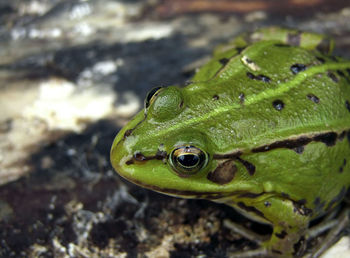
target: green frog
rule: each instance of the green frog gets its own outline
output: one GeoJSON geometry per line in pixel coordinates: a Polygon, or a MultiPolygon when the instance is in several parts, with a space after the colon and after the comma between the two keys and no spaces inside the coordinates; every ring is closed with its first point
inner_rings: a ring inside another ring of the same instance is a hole
{"type": "Polygon", "coordinates": [[[153,88],[146,97],[144,110],[138,113],[118,134],[113,143],[110,156],[113,167],[121,176],[138,185],[159,192],[177,197],[206,199],[229,205],[255,221],[271,225],[273,229],[270,238],[261,243],[261,253],[270,256],[291,256],[296,254],[295,245],[306,234],[310,221],[332,211],[344,198],[350,186],[350,62],[331,55],[334,44],[332,39],[323,35],[273,27],[261,29],[253,33],[243,35],[228,44],[220,46],[215,50],[212,59],[199,69],[189,83],[184,87],[171,86],[153,88]]]}

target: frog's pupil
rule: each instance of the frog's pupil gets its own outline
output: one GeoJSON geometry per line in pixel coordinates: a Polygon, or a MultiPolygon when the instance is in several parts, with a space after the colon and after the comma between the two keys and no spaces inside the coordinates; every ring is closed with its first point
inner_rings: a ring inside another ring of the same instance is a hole
{"type": "Polygon", "coordinates": [[[190,168],[196,166],[199,162],[200,161],[198,155],[190,154],[184,154],[182,155],[177,157],[178,162],[183,166],[186,167],[190,168]]]}

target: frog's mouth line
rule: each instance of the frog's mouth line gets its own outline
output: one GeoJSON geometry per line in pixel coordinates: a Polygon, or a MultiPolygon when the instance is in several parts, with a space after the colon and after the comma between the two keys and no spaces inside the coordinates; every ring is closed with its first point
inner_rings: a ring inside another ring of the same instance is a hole
{"type": "Polygon", "coordinates": [[[225,203],[231,206],[238,207],[248,212],[252,212],[259,216],[264,218],[263,214],[258,210],[251,206],[245,205],[242,199],[254,199],[265,195],[274,196],[277,198],[285,199],[291,201],[294,207],[294,211],[298,213],[303,216],[313,217],[313,209],[306,207],[306,200],[302,199],[297,201],[292,199],[290,196],[284,193],[268,192],[253,193],[240,190],[226,193],[220,192],[199,192],[187,190],[180,190],[168,188],[164,188],[152,185],[146,184],[134,179],[127,177],[123,175],[124,178],[133,183],[142,187],[164,194],[176,197],[200,199],[205,199],[215,201],[213,202],[225,203]],[[233,199],[237,199],[237,201],[233,201],[233,199]]]}

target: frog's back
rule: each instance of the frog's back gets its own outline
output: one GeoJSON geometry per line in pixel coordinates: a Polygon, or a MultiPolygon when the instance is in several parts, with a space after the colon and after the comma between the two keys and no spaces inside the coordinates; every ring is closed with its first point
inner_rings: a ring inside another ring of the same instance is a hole
{"type": "Polygon", "coordinates": [[[222,67],[216,71],[215,75],[204,82],[197,81],[184,89],[187,93],[187,102],[194,111],[203,122],[196,120],[197,125],[206,129],[211,127],[222,132],[221,134],[212,134],[213,140],[219,147],[217,152],[225,152],[234,148],[241,149],[247,149],[264,145],[289,138],[297,138],[302,135],[318,135],[324,133],[334,132],[340,134],[350,129],[350,73],[349,64],[337,58],[327,56],[318,52],[282,44],[274,41],[262,41],[252,45],[230,58],[222,62],[222,67]]]}
{"type": "Polygon", "coordinates": [[[203,83],[200,76],[195,76],[193,84],[184,89],[188,94],[187,101],[195,113],[201,113],[193,124],[199,131],[203,129],[207,132],[216,132],[207,134],[216,147],[214,159],[221,160],[230,157],[239,157],[238,171],[245,171],[246,174],[237,173],[236,182],[247,180],[247,175],[256,178],[252,180],[261,188],[257,192],[273,192],[282,198],[288,198],[296,204],[301,203],[303,207],[310,207],[302,211],[314,217],[333,208],[344,196],[350,185],[350,168],[348,160],[350,153],[350,63],[341,59],[323,54],[315,50],[308,50],[274,41],[263,41],[253,44],[229,58],[219,61],[222,65],[203,83]]]}

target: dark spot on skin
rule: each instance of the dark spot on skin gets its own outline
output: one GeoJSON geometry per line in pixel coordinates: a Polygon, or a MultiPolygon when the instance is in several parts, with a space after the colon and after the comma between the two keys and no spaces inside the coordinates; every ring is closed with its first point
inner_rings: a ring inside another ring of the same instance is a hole
{"type": "Polygon", "coordinates": [[[294,202],[292,202],[294,207],[294,212],[298,212],[300,215],[305,216],[311,216],[313,212],[313,210],[309,208],[305,207],[305,204],[297,202],[292,201],[294,202]]]}
{"type": "Polygon", "coordinates": [[[281,43],[277,43],[275,44],[274,45],[274,46],[279,47],[290,47],[290,45],[281,43]]]}
{"type": "Polygon", "coordinates": [[[295,32],[297,33],[289,33],[287,36],[287,42],[289,45],[296,46],[300,46],[301,34],[303,33],[299,32],[295,32]]]}
{"type": "Polygon", "coordinates": [[[306,70],[307,66],[306,68],[306,65],[302,64],[295,64],[291,66],[290,69],[291,70],[293,74],[297,74],[302,71],[306,70]]]}
{"type": "Polygon", "coordinates": [[[335,62],[339,62],[338,58],[335,56],[330,56],[331,59],[335,62]]]}
{"type": "Polygon", "coordinates": [[[339,169],[339,172],[342,173],[344,169],[345,165],[346,167],[347,160],[345,159],[344,158],[343,163],[339,169]]]}
{"type": "Polygon", "coordinates": [[[298,154],[302,154],[304,150],[304,146],[299,146],[295,148],[292,149],[298,154]]]}
{"type": "Polygon", "coordinates": [[[339,80],[335,74],[331,72],[327,72],[327,75],[332,81],[337,83],[339,80]]]}
{"type": "Polygon", "coordinates": [[[131,134],[133,130],[134,129],[129,129],[127,130],[126,130],[124,134],[124,138],[125,138],[131,135],[131,134]]]}
{"type": "Polygon", "coordinates": [[[218,61],[223,65],[226,65],[229,61],[229,59],[227,58],[222,58],[218,61]]]}
{"type": "Polygon", "coordinates": [[[258,75],[257,77],[256,75],[256,80],[259,80],[267,83],[271,81],[272,80],[268,77],[264,75],[258,75]]]}
{"type": "Polygon", "coordinates": [[[271,251],[274,253],[278,254],[282,254],[282,252],[278,250],[272,249],[271,251]]]}
{"type": "Polygon", "coordinates": [[[325,63],[325,59],[321,57],[316,57],[316,59],[322,63],[325,63]]]}
{"type": "Polygon", "coordinates": [[[284,103],[280,100],[275,100],[274,102],[273,100],[273,104],[272,102],[274,108],[279,111],[281,111],[284,107],[284,103]]]}
{"type": "Polygon", "coordinates": [[[337,133],[333,132],[328,132],[330,133],[326,133],[314,136],[313,139],[315,141],[319,141],[327,145],[327,146],[331,146],[335,145],[337,138],[337,133]]]}
{"type": "Polygon", "coordinates": [[[254,207],[245,205],[243,202],[238,202],[237,204],[239,208],[240,208],[248,212],[250,212],[254,213],[258,216],[264,218],[265,218],[263,212],[262,212],[254,207]]]}
{"type": "Polygon", "coordinates": [[[280,238],[281,239],[285,238],[287,236],[287,232],[283,230],[281,233],[275,233],[276,237],[280,238]]]}
{"type": "Polygon", "coordinates": [[[349,112],[350,112],[350,104],[348,100],[346,100],[345,103],[345,105],[349,112]]]}
{"type": "Polygon", "coordinates": [[[341,70],[337,70],[337,74],[342,77],[345,77],[345,75],[341,70]]]}
{"type": "Polygon", "coordinates": [[[314,201],[315,209],[316,213],[321,213],[323,210],[324,205],[325,207],[325,201],[321,202],[321,201],[320,197],[317,197],[314,201]]]}
{"type": "Polygon", "coordinates": [[[302,199],[300,200],[299,200],[295,203],[298,203],[300,205],[304,205],[308,202],[307,201],[306,199],[302,199]]]}
{"type": "Polygon", "coordinates": [[[258,197],[264,194],[264,192],[260,193],[252,193],[246,192],[248,193],[245,193],[238,195],[238,198],[248,198],[253,199],[258,197]]]}
{"type": "Polygon", "coordinates": [[[237,170],[237,168],[233,160],[228,160],[224,162],[219,164],[215,170],[209,173],[208,172],[207,179],[213,182],[221,185],[226,184],[232,181],[234,177],[237,170]]]}
{"type": "Polygon", "coordinates": [[[247,72],[246,74],[249,79],[255,79],[255,75],[250,72],[247,72]]]}
{"type": "Polygon", "coordinates": [[[307,98],[317,104],[320,102],[319,98],[313,94],[309,94],[308,93],[307,98]]]}
{"type": "Polygon", "coordinates": [[[350,144],[350,131],[348,131],[347,134],[347,139],[350,144]]]}
{"type": "Polygon", "coordinates": [[[265,207],[270,207],[271,205],[271,203],[269,201],[265,201],[264,204],[265,207]]]}
{"type": "Polygon", "coordinates": [[[244,47],[237,47],[236,50],[239,54],[246,48],[244,47]]]}
{"type": "MultiPolygon", "coordinates": [[[[328,146],[332,146],[335,145],[337,138],[337,133],[333,132],[326,132],[328,133],[324,133],[312,136],[300,136],[299,138],[293,139],[288,139],[280,141],[277,141],[268,145],[265,145],[252,149],[252,152],[256,153],[257,152],[264,152],[272,150],[278,148],[284,148],[293,149],[306,145],[311,142],[314,141],[322,142],[328,146]]],[[[347,135],[349,141],[350,143],[350,134],[348,130],[347,135]]]]}
{"type": "Polygon", "coordinates": [[[343,186],[338,195],[333,198],[329,203],[326,209],[327,211],[334,207],[334,205],[338,204],[344,197],[346,193],[346,188],[343,186]]]}
{"type": "MultiPolygon", "coordinates": [[[[151,158],[161,160],[167,158],[167,153],[166,151],[162,151],[158,149],[158,150],[155,156],[154,156],[151,158]]],[[[150,159],[149,157],[148,159],[150,159]]]]}
{"type": "Polygon", "coordinates": [[[182,108],[184,104],[184,101],[182,100],[179,105],[179,108],[182,108]]]}
{"type": "Polygon", "coordinates": [[[144,161],[148,159],[142,154],[143,153],[138,152],[133,155],[135,156],[133,156],[136,161],[144,161]]]}
{"type": "Polygon", "coordinates": [[[330,51],[331,42],[329,38],[325,38],[317,45],[316,49],[322,53],[329,53],[330,51]]]}
{"type": "Polygon", "coordinates": [[[257,76],[250,72],[247,72],[246,74],[249,79],[251,79],[265,82],[267,83],[271,81],[272,80],[268,77],[264,75],[257,75],[257,76]]]}
{"type": "Polygon", "coordinates": [[[219,98],[219,96],[218,95],[214,95],[213,98],[213,100],[218,100],[219,98]]]}
{"type": "Polygon", "coordinates": [[[284,198],[290,199],[288,198],[290,198],[288,194],[283,192],[281,192],[281,196],[284,198]]]}
{"type": "Polygon", "coordinates": [[[240,93],[239,98],[241,104],[243,104],[245,100],[245,96],[244,93],[240,93]]]}
{"type": "Polygon", "coordinates": [[[347,68],[346,70],[349,76],[350,76],[350,68],[347,68]]]}
{"type": "Polygon", "coordinates": [[[245,160],[244,160],[239,157],[237,157],[237,159],[240,163],[244,165],[248,172],[251,176],[254,175],[256,169],[255,166],[251,163],[245,160]]]}
{"type": "Polygon", "coordinates": [[[346,135],[346,131],[343,131],[338,137],[338,138],[341,142],[345,137],[346,135]]]}

